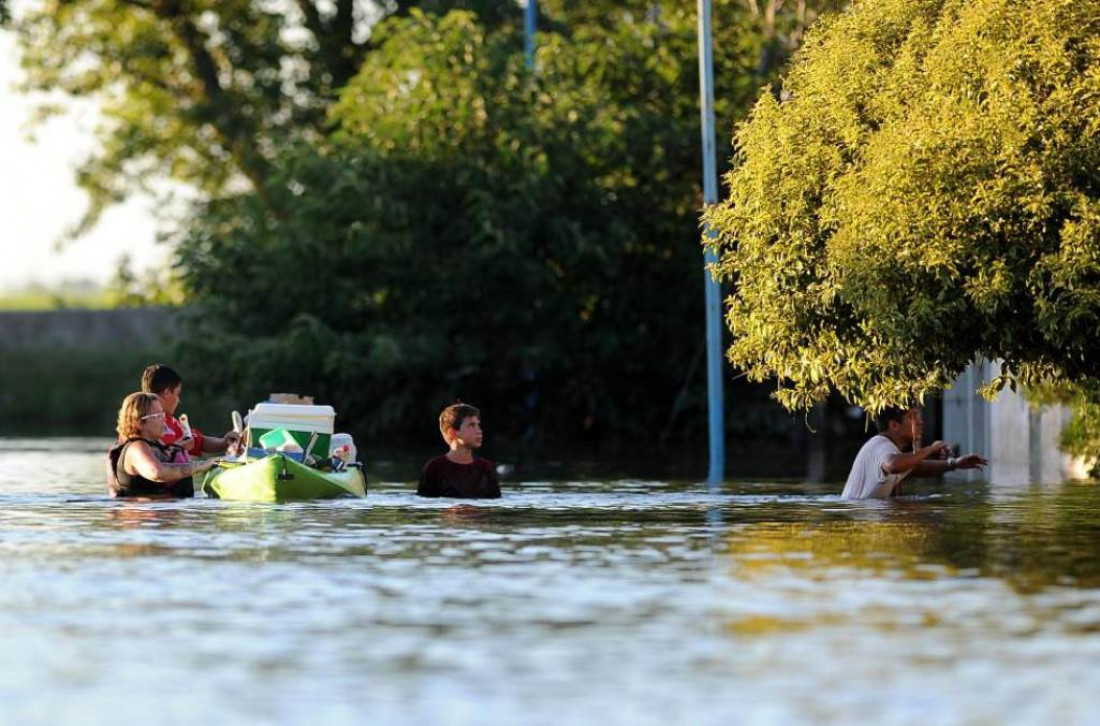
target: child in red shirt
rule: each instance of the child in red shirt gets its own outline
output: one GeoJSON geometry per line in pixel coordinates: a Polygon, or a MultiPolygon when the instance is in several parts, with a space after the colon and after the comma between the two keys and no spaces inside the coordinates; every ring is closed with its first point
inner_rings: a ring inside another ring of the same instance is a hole
{"type": "Polygon", "coordinates": [[[152,393],[158,396],[165,414],[165,432],[161,438],[162,443],[180,446],[192,456],[200,456],[211,453],[223,453],[232,448],[238,448],[240,441],[240,435],[233,431],[228,432],[222,438],[206,436],[196,429],[190,428],[190,437],[186,436],[185,426],[174,415],[180,401],[182,389],[182,378],[171,368],[162,364],[152,364],[145,369],[142,376],[142,392],[152,393]]]}

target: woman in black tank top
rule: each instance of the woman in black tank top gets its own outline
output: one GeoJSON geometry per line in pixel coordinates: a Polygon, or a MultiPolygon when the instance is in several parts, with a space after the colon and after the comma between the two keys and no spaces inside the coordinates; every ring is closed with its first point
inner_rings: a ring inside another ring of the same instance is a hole
{"type": "Polygon", "coordinates": [[[126,397],[119,412],[118,425],[119,443],[108,452],[108,486],[113,497],[191,497],[194,493],[193,475],[212,469],[213,463],[209,461],[191,461],[179,447],[162,445],[158,442],[165,430],[165,415],[157,395],[145,393],[134,393],[126,397]]]}

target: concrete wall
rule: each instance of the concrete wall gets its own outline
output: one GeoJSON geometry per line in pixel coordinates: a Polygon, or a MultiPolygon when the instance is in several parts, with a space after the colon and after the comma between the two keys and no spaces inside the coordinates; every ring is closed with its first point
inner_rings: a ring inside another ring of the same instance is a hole
{"type": "Polygon", "coordinates": [[[975,471],[955,472],[947,477],[960,481],[986,479],[997,485],[1018,485],[1060,482],[1084,476],[1081,462],[1061,452],[1058,445],[1062,428],[1068,423],[1071,413],[1063,406],[1033,407],[1019,394],[1006,389],[991,402],[977,395],[976,390],[984,383],[999,375],[1001,369],[997,363],[983,361],[972,365],[944,394],[944,438],[951,444],[958,444],[962,454],[976,452],[988,458],[991,464],[983,475],[975,471]]]}
{"type": "Polygon", "coordinates": [[[178,327],[179,312],[169,308],[155,308],[149,307],[106,310],[65,310],[34,312],[0,312],[0,349],[31,348],[105,349],[121,346],[144,347],[156,346],[165,342],[178,327]]]}
{"type": "MultiPolygon", "coordinates": [[[[942,438],[965,453],[976,452],[990,459],[991,454],[990,441],[990,418],[987,410],[987,402],[973,393],[983,380],[989,380],[989,363],[982,362],[971,366],[949,389],[944,392],[943,405],[942,438]]],[[[973,472],[961,472],[955,477],[967,480],[972,480],[979,477],[973,472]]]]}

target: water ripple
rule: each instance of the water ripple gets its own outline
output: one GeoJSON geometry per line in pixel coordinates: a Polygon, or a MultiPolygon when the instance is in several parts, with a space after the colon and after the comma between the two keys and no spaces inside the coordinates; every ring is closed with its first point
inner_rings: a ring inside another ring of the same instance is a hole
{"type": "Polygon", "coordinates": [[[417,499],[409,482],[374,482],[368,500],[269,505],[199,499],[176,502],[122,502],[102,496],[102,441],[0,440],[0,650],[0,720],[22,724],[102,724],[142,720],[173,724],[393,723],[398,724],[759,724],[880,722],[915,723],[1090,723],[1100,702],[1100,550],[1100,488],[1085,485],[1002,491],[979,486],[926,486],[915,496],[891,502],[853,503],[838,499],[835,486],[739,482],[713,494],[695,482],[581,481],[508,483],[500,501],[468,503],[417,499]]]}

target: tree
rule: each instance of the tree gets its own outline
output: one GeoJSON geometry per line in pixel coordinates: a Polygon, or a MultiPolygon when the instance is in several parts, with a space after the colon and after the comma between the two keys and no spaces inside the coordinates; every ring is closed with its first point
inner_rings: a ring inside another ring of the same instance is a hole
{"type": "MultiPolygon", "coordinates": [[[[205,200],[244,187],[262,195],[276,148],[297,136],[315,139],[324,133],[325,110],[375,47],[371,28],[388,13],[401,17],[416,9],[439,16],[454,8],[474,11],[485,28],[519,27],[522,11],[514,0],[331,0],[287,0],[282,5],[259,0],[44,0],[22,14],[16,23],[28,88],[97,99],[103,110],[98,149],[81,165],[76,178],[90,196],[89,209],[72,233],[75,237],[94,224],[104,209],[137,189],[149,191],[153,181],[168,178],[192,185],[205,200]]],[[[613,24],[625,16],[660,16],[661,4],[650,0],[584,3],[573,0],[544,0],[539,27],[565,35],[593,23],[613,24]]],[[[737,0],[752,8],[763,33],[783,36],[787,51],[796,44],[803,27],[814,19],[817,7],[839,4],[821,0],[799,0],[794,9],[774,10],[782,1],[737,0]]],[[[61,111],[61,105],[43,106],[42,116],[61,111]]],[[[0,23],[8,10],[7,0],[0,0],[0,23]]],[[[758,42],[755,31],[737,45],[758,42]]],[[[670,17],[684,10],[677,4],[670,17]]]]}
{"type": "Polygon", "coordinates": [[[1005,375],[990,385],[1071,383],[1096,388],[1100,383],[1100,131],[1100,5],[1059,0],[885,0],[857,3],[852,10],[814,28],[782,87],[784,100],[763,96],[737,132],[735,167],[726,175],[729,197],[705,216],[718,232],[716,272],[733,285],[726,316],[734,338],[727,357],[754,380],[775,380],[778,400],[790,408],[806,408],[834,391],[870,409],[911,402],[944,387],[975,358],[1002,359],[1005,375]]]}
{"type": "Polygon", "coordinates": [[[91,206],[78,232],[93,224],[104,208],[152,179],[170,177],[195,186],[203,195],[217,194],[234,182],[260,187],[269,170],[272,137],[301,128],[314,129],[324,113],[322,100],[352,74],[362,56],[362,45],[352,35],[354,1],[343,0],[329,17],[308,1],[297,3],[298,14],[276,12],[249,0],[48,0],[16,21],[29,88],[100,100],[104,120],[97,131],[101,147],[79,168],[78,181],[90,194],[91,206]]]}
{"type": "MultiPolygon", "coordinates": [[[[333,131],[322,143],[302,142],[278,155],[265,192],[291,213],[275,218],[251,193],[219,199],[201,207],[177,244],[187,290],[204,312],[184,351],[194,372],[245,396],[265,394],[273,386],[303,389],[340,404],[341,411],[373,433],[404,434],[423,429],[441,407],[458,396],[483,404],[496,430],[518,437],[531,434],[536,420],[545,436],[561,441],[583,434],[656,438],[691,438],[703,417],[685,415],[701,408],[702,282],[697,245],[700,171],[694,11],[682,6],[656,20],[640,12],[594,23],[565,22],[569,34],[548,31],[540,38],[537,76],[527,73],[516,27],[486,27],[472,14],[455,12],[439,17],[417,12],[388,20],[371,36],[377,44],[329,114],[333,131]]],[[[719,115],[731,120],[752,98],[761,35],[746,32],[716,57],[722,94],[719,115]]],[[[743,4],[728,2],[719,6],[723,27],[753,28],[755,22],[743,4]]]]}
{"type": "MultiPolygon", "coordinates": [[[[242,187],[263,194],[275,149],[295,137],[317,138],[324,131],[325,110],[374,46],[369,30],[391,7],[402,13],[421,3],[411,0],[393,4],[359,0],[297,0],[279,5],[259,0],[45,0],[24,12],[13,24],[19,38],[27,88],[95,99],[101,103],[103,121],[97,130],[100,146],[79,168],[76,180],[91,196],[88,211],[72,233],[76,237],[95,223],[104,209],[137,189],[149,190],[151,182],[167,178],[187,183],[205,199],[242,187]]],[[[502,23],[513,3],[502,0],[470,0],[502,23]]],[[[41,109],[44,117],[63,109],[54,104],[41,109]]],[[[264,200],[271,212],[281,213],[269,199],[264,200]]],[[[429,0],[430,7],[447,4],[429,0]]]]}

